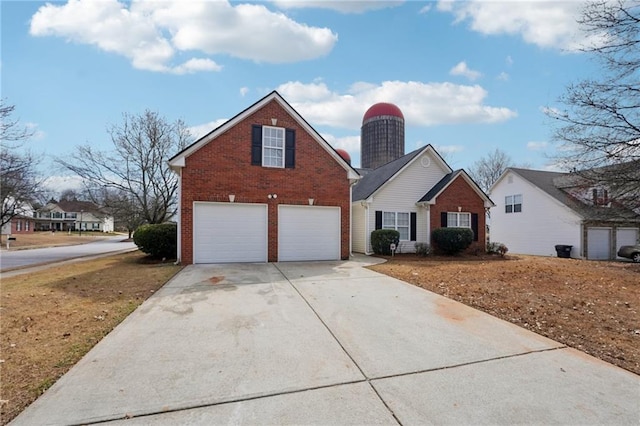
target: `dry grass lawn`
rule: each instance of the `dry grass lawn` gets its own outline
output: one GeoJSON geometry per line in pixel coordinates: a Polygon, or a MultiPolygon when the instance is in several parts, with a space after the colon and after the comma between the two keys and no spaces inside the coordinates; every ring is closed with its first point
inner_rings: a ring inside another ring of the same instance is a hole
{"type": "Polygon", "coordinates": [[[370,267],[371,269],[400,279],[471,306],[636,373],[640,375],[640,265],[627,262],[603,262],[530,256],[432,257],[424,258],[411,255],[398,255],[386,263],[370,267]]]}
{"type": "Polygon", "coordinates": [[[47,269],[39,272],[1,279],[0,324],[1,329],[0,348],[1,389],[0,394],[0,424],[6,424],[47,389],[91,348],[145,300],[182,268],[171,263],[160,264],[151,262],[139,251],[47,269]]]}

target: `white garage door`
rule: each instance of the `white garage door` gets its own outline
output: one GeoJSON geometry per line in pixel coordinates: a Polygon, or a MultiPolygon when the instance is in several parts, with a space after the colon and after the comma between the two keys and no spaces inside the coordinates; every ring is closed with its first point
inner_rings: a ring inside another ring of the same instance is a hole
{"type": "Polygon", "coordinates": [[[257,204],[213,203],[197,202],[194,205],[193,221],[194,225],[193,236],[194,263],[262,262],[267,262],[267,205],[257,204]]]}
{"type": "Polygon", "coordinates": [[[340,260],[340,207],[306,206],[284,206],[280,205],[278,211],[278,245],[279,261],[336,260],[340,260]]]}
{"type": "Polygon", "coordinates": [[[600,260],[609,259],[610,254],[611,228],[587,228],[587,235],[588,240],[587,251],[587,258],[593,260],[600,260]]]}
{"type": "MultiPolygon", "coordinates": [[[[627,245],[633,245],[637,244],[638,240],[638,229],[634,228],[618,228],[616,234],[616,254],[620,247],[620,246],[627,245]]],[[[617,258],[621,259],[620,257],[617,258]]]]}

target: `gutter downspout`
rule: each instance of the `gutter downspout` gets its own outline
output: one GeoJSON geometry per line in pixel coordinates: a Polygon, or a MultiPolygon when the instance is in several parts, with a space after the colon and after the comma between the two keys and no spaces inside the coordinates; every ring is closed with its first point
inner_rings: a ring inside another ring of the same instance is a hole
{"type": "Polygon", "coordinates": [[[182,245],[181,238],[182,222],[181,218],[182,216],[181,212],[182,202],[181,192],[182,186],[182,169],[181,167],[177,173],[178,177],[178,185],[177,194],[178,198],[177,221],[178,224],[177,229],[177,257],[176,264],[181,264],[181,253],[182,245]]]}

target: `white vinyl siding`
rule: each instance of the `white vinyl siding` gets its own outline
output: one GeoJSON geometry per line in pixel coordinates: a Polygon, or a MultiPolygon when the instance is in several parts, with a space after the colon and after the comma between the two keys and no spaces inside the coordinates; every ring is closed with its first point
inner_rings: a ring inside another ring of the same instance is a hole
{"type": "Polygon", "coordinates": [[[352,251],[359,253],[365,253],[366,249],[366,244],[368,240],[366,236],[366,208],[359,203],[352,203],[352,226],[351,230],[352,240],[352,251]]]}
{"type": "Polygon", "coordinates": [[[293,206],[279,205],[278,210],[278,261],[303,261],[326,260],[340,260],[340,222],[341,216],[339,207],[307,206],[293,206]]]}
{"type": "Polygon", "coordinates": [[[415,242],[430,243],[429,223],[430,215],[428,207],[417,206],[416,202],[425,195],[425,193],[444,177],[448,172],[439,166],[429,151],[414,159],[410,166],[390,181],[378,192],[374,194],[373,200],[368,209],[368,230],[365,234],[367,252],[371,254],[370,237],[371,231],[375,230],[375,211],[385,211],[416,212],[416,241],[401,241],[398,248],[399,253],[410,253],[415,252],[415,242]],[[421,157],[428,157],[430,165],[426,168],[421,165],[421,157]]]}
{"type": "Polygon", "coordinates": [[[509,172],[492,190],[490,197],[494,200],[504,200],[508,195],[520,194],[526,202],[526,207],[519,214],[509,214],[505,212],[505,207],[500,205],[491,209],[490,230],[490,241],[503,243],[508,247],[509,253],[551,256],[557,256],[554,245],[573,245],[571,257],[580,257],[582,253],[582,220],[580,216],[541,190],[513,172],[509,172]]]}
{"type": "Polygon", "coordinates": [[[263,262],[267,262],[267,205],[261,204],[195,202],[193,212],[193,263],[263,262]]]}

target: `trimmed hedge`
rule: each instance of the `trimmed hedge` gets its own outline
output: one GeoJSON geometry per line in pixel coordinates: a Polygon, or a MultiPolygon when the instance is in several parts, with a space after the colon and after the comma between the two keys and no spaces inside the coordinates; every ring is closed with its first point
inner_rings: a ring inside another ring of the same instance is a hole
{"type": "Polygon", "coordinates": [[[374,254],[385,255],[392,255],[390,247],[391,243],[398,245],[400,236],[398,231],[390,229],[379,229],[371,232],[371,244],[374,254]]]}
{"type": "Polygon", "coordinates": [[[177,258],[177,224],[165,223],[167,224],[151,224],[143,225],[137,228],[133,236],[133,240],[140,250],[150,255],[155,258],[173,259],[177,258]]]}
{"type": "Polygon", "coordinates": [[[442,228],[438,228],[432,231],[432,237],[435,244],[440,251],[448,255],[453,255],[461,252],[470,246],[473,241],[473,231],[468,228],[463,228],[446,227],[442,228]]]}

